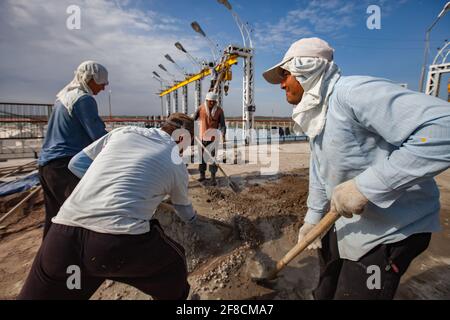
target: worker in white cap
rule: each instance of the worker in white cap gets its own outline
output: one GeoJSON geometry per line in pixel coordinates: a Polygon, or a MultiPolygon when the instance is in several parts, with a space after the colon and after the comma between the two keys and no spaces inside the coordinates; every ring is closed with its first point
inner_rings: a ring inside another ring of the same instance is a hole
{"type": "Polygon", "coordinates": [[[427,248],[432,234],[440,229],[439,214],[439,191],[433,177],[450,166],[450,104],[443,100],[407,89],[391,81],[367,76],[355,76],[343,77],[333,59],[333,50],[326,41],[316,38],[306,38],[293,43],[281,62],[262,74],[269,83],[279,84],[286,93],[286,100],[294,106],[292,116],[295,123],[294,130],[308,135],[311,150],[308,210],[299,233],[299,241],[331,209],[342,215],[323,238],[312,244],[309,248],[320,248],[320,282],[313,294],[316,299],[393,299],[402,276],[413,259],[427,248]]]}
{"type": "Polygon", "coordinates": [[[59,92],[50,117],[46,134],[40,155],[38,160],[40,181],[44,192],[46,215],[44,229],[44,238],[50,228],[51,220],[58,212],[64,202],[75,188],[79,180],[68,168],[68,164],[72,157],[94,141],[106,134],[105,125],[98,113],[97,104],[94,97],[108,85],[108,71],[103,65],[93,61],[85,61],[79,65],[71,82],[59,92]]]}
{"type": "MultiPolygon", "coordinates": [[[[224,112],[222,108],[218,104],[218,95],[213,92],[208,92],[206,96],[205,103],[201,104],[194,115],[194,120],[198,120],[200,124],[199,129],[200,137],[204,146],[207,147],[213,157],[215,156],[215,152],[217,148],[220,137],[220,135],[225,143],[226,128],[224,112]]],[[[207,166],[207,161],[209,164],[209,170],[211,174],[211,184],[216,186],[216,178],[217,166],[213,161],[213,159],[208,159],[207,154],[200,150],[201,158],[201,162],[199,165],[200,176],[199,181],[204,181],[206,178],[205,174],[207,166]]]]}

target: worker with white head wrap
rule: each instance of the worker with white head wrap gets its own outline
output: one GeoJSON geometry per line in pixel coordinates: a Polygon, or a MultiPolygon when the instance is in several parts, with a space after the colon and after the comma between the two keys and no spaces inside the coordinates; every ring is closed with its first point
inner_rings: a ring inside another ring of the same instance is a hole
{"type": "Polygon", "coordinates": [[[343,77],[333,60],[334,50],[323,40],[316,38],[304,38],[293,43],[280,63],[266,71],[263,75],[268,82],[280,85],[286,92],[286,100],[294,105],[292,117],[295,123],[294,130],[303,132],[308,136],[311,150],[309,192],[307,203],[308,210],[299,233],[299,241],[313,228],[330,209],[342,215],[321,240],[314,242],[309,248],[320,248],[320,272],[319,283],[314,293],[315,299],[393,299],[402,276],[413,259],[427,248],[432,232],[440,230],[439,215],[439,192],[433,177],[450,166],[450,104],[440,99],[406,89],[388,80],[364,76],[343,77]],[[376,265],[381,271],[379,288],[372,290],[368,285],[369,267],[376,265]]]}
{"type": "MultiPolygon", "coordinates": [[[[200,124],[200,135],[203,145],[206,147],[213,144],[213,147],[210,146],[212,156],[215,156],[215,152],[218,146],[218,139],[221,135],[223,140],[225,143],[226,128],[224,112],[222,108],[218,104],[218,95],[213,92],[208,92],[205,99],[205,102],[199,106],[194,116],[194,120],[198,120],[200,124]]],[[[206,177],[205,175],[207,166],[206,162],[212,162],[212,159],[205,159],[206,155],[200,150],[201,158],[201,162],[199,165],[200,176],[199,181],[204,181],[206,177]]],[[[214,163],[210,163],[209,168],[211,175],[211,184],[216,186],[216,177],[217,167],[214,163]]]]}
{"type": "Polygon", "coordinates": [[[68,163],[72,157],[94,141],[106,134],[105,125],[98,114],[97,104],[94,97],[108,85],[108,73],[105,67],[95,61],[86,61],[79,65],[76,71],[73,80],[58,93],[48,124],[48,128],[40,155],[38,160],[40,180],[43,188],[46,210],[46,217],[44,229],[44,238],[51,224],[51,220],[58,212],[61,206],[80,180],[68,170],[68,163]]]}

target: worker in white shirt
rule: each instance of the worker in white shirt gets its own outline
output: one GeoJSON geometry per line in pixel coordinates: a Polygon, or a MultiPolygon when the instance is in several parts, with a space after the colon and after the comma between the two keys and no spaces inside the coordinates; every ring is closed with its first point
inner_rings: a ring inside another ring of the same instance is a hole
{"type": "Polygon", "coordinates": [[[18,299],[89,299],[106,278],[133,286],[156,299],[187,299],[190,287],[187,281],[187,269],[184,248],[166,235],[157,220],[151,218],[159,204],[168,194],[180,218],[187,223],[195,223],[196,215],[188,196],[188,173],[180,155],[180,150],[190,145],[194,136],[194,120],[183,113],[173,113],[161,129],[151,128],[125,127],[114,130],[87,147],[69,162],[69,169],[82,179],[61,208],[38,252],[29,275],[18,299]],[[72,265],[78,267],[81,275],[80,288],[67,288],[67,279],[72,274],[67,272],[72,265]]]}

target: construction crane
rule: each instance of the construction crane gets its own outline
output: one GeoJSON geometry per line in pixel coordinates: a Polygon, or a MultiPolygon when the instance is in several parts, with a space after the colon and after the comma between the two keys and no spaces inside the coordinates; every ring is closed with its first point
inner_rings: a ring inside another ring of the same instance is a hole
{"type": "MultiPolygon", "coordinates": [[[[254,51],[251,36],[251,31],[246,23],[243,22],[232,8],[228,1],[224,0],[218,0],[218,2],[224,5],[232,14],[242,36],[243,46],[229,45],[224,51],[219,63],[211,68],[204,67],[199,73],[193,75],[165,90],[160,93],[160,97],[174,93],[180,88],[184,87],[193,82],[197,85],[201,84],[201,80],[215,72],[216,75],[211,82],[210,91],[214,91],[219,94],[219,105],[222,105],[222,96],[224,91],[228,92],[228,87],[222,84],[231,80],[232,76],[231,67],[236,64],[239,58],[244,59],[243,70],[243,87],[242,110],[242,127],[246,146],[252,141],[251,133],[254,126],[254,113],[256,109],[254,101],[254,67],[253,63],[254,51]]],[[[194,30],[204,35],[204,33],[196,22],[194,30]]],[[[181,47],[179,44],[180,50],[184,51],[181,47]]],[[[196,88],[197,93],[201,91],[196,88]]],[[[199,103],[201,99],[197,99],[199,103]]]]}

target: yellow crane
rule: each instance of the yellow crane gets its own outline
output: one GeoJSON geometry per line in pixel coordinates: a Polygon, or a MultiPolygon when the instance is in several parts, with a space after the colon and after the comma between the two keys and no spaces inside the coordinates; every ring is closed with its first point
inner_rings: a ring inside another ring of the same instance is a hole
{"type": "MultiPolygon", "coordinates": [[[[212,74],[210,68],[206,68],[198,73],[186,78],[184,81],[179,82],[163,91],[158,96],[162,97],[191,83],[202,79],[212,74]]],[[[227,81],[231,80],[231,66],[238,63],[238,56],[233,54],[227,56],[224,62],[217,65],[214,70],[219,74],[225,71],[226,75],[224,80],[227,81]]]]}

